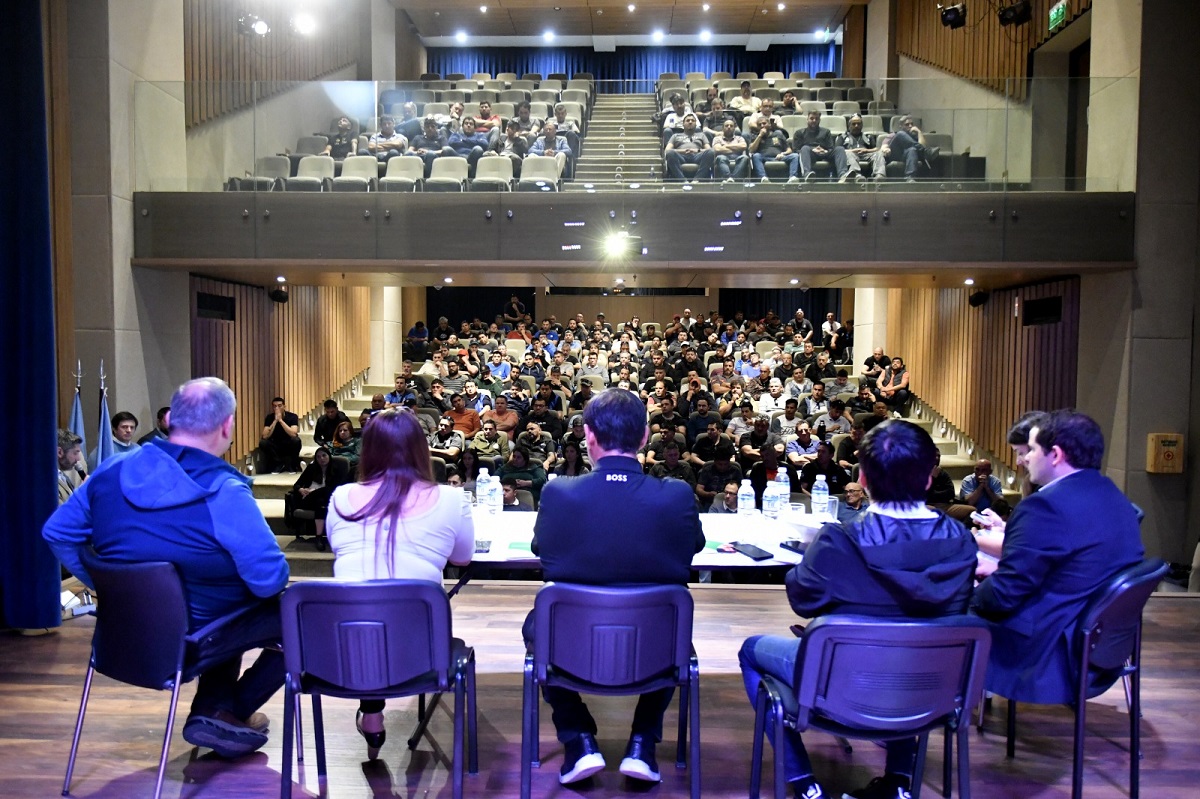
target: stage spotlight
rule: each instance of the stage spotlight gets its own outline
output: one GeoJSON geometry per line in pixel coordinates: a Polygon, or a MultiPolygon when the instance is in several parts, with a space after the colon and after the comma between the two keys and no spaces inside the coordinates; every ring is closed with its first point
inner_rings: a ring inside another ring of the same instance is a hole
{"type": "Polygon", "coordinates": [[[951,29],[963,28],[966,24],[966,20],[967,8],[965,3],[958,3],[958,4],[944,7],[939,5],[940,17],[942,25],[951,29]]]}
{"type": "Polygon", "coordinates": [[[1018,1],[998,11],[999,19],[1000,26],[1018,25],[1030,22],[1032,18],[1032,12],[1030,0],[1018,0],[1018,1]]]}
{"type": "Polygon", "coordinates": [[[238,24],[239,33],[243,35],[253,35],[264,36],[270,32],[270,26],[266,21],[251,13],[245,13],[239,17],[238,24]]]}

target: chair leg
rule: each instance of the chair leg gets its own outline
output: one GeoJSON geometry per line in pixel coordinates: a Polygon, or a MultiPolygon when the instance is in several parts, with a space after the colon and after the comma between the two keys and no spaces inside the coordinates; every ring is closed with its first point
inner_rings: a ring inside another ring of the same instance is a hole
{"type": "Polygon", "coordinates": [[[432,695],[432,698],[425,707],[424,695],[421,695],[419,703],[418,714],[419,724],[407,741],[408,749],[414,750],[425,731],[432,717],[433,712],[441,698],[441,694],[437,693],[432,695]]]}
{"type": "Polygon", "coordinates": [[[298,764],[303,764],[304,760],[304,751],[302,721],[302,696],[298,691],[294,693],[293,700],[295,724],[296,744],[296,759],[298,764]]]}
{"type": "Polygon", "coordinates": [[[463,785],[464,727],[465,704],[466,700],[465,677],[461,672],[455,677],[454,730],[452,773],[453,787],[453,799],[462,799],[463,785]]]}
{"type": "Polygon", "coordinates": [[[923,783],[924,769],[927,751],[928,741],[928,731],[918,736],[918,744],[910,792],[912,799],[920,799],[920,796],[923,783]]]}
{"type": "Polygon", "coordinates": [[[690,667],[690,672],[691,741],[690,763],[691,773],[691,799],[700,799],[701,791],[701,772],[702,766],[700,728],[700,684],[698,664],[693,662],[690,667]]]}
{"type": "Polygon", "coordinates": [[[686,758],[688,729],[687,724],[690,709],[693,713],[695,708],[689,708],[689,699],[690,687],[684,685],[683,690],[679,690],[679,714],[677,740],[676,763],[677,770],[687,768],[686,758]]]}
{"type": "Polygon", "coordinates": [[[767,696],[766,690],[761,685],[755,699],[755,719],[750,778],[749,799],[759,799],[760,794],[763,753],[763,740],[766,734],[766,718],[767,696]]]}
{"type": "Polygon", "coordinates": [[[291,759],[292,753],[293,733],[299,743],[299,720],[297,710],[296,696],[289,681],[285,683],[284,711],[281,772],[281,799],[290,799],[292,791],[291,771],[292,765],[291,759]]]}
{"type": "Polygon", "coordinates": [[[1130,799],[1138,799],[1139,793],[1141,748],[1140,741],[1140,722],[1141,718],[1140,691],[1140,654],[1136,654],[1140,648],[1140,630],[1139,639],[1135,653],[1134,665],[1130,678],[1130,735],[1131,739],[1130,748],[1130,799]]]}
{"type": "Polygon", "coordinates": [[[477,714],[476,679],[476,670],[475,661],[473,655],[467,664],[467,697],[468,773],[473,775],[478,774],[477,714]]]}
{"type": "Polygon", "coordinates": [[[158,799],[161,795],[175,719],[180,686],[182,681],[182,670],[177,670],[173,684],[170,707],[163,742],[154,795],[154,799],[158,799]]]}
{"type": "Polygon", "coordinates": [[[529,799],[531,792],[531,774],[533,755],[533,728],[530,722],[531,713],[537,713],[532,663],[527,659],[524,665],[523,684],[522,719],[521,772],[521,779],[520,792],[521,799],[529,799]]]}
{"type": "Polygon", "coordinates": [[[1011,759],[1015,757],[1015,738],[1016,726],[1017,704],[1015,700],[1010,698],[1008,702],[1006,728],[1006,757],[1011,759]]]}
{"type": "Polygon", "coordinates": [[[314,739],[316,752],[318,780],[323,780],[327,775],[327,770],[324,735],[323,717],[321,699],[319,694],[313,692],[312,697],[313,727],[314,739]]]}
{"type": "Polygon", "coordinates": [[[960,724],[957,734],[958,740],[958,775],[959,799],[970,799],[969,739],[968,730],[969,724],[960,724]]]}
{"type": "Polygon", "coordinates": [[[94,672],[94,667],[90,661],[85,678],[78,715],[68,761],[62,792],[63,797],[69,795],[69,790],[81,735],[94,672]]]}
{"type": "Polygon", "coordinates": [[[952,788],[952,781],[954,750],[954,736],[951,728],[948,724],[943,730],[944,740],[943,775],[943,781],[942,794],[945,799],[950,799],[952,788]]]}
{"type": "Polygon", "coordinates": [[[775,722],[775,732],[774,739],[775,743],[774,764],[774,787],[775,799],[786,799],[786,777],[784,765],[784,760],[781,747],[785,746],[784,740],[785,730],[783,721],[784,713],[782,703],[772,700],[775,722]]]}

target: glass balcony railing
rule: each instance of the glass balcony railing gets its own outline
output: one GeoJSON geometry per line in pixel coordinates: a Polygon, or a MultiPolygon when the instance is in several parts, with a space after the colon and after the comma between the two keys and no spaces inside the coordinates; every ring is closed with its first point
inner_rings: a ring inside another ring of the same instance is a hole
{"type": "MultiPolygon", "coordinates": [[[[819,156],[808,182],[797,164],[797,181],[789,182],[789,159],[766,158],[764,184],[747,163],[747,173],[735,173],[737,158],[730,158],[731,180],[711,180],[683,168],[685,182],[668,180],[662,156],[662,119],[653,115],[670,110],[669,95],[678,92],[689,105],[703,106],[711,85],[644,81],[596,81],[588,85],[467,81],[420,82],[184,83],[138,82],[134,88],[133,179],[135,190],[146,192],[200,192],[358,189],[347,177],[364,174],[361,160],[349,168],[341,158],[302,165],[305,156],[319,154],[338,136],[339,118],[347,117],[350,133],[335,155],[373,154],[370,136],[379,130],[381,115],[393,115],[401,132],[415,137],[428,116],[444,129],[454,129],[455,103],[463,102],[467,116],[476,115],[482,99],[503,119],[517,114],[520,100],[530,100],[532,118],[554,116],[556,103],[580,131],[568,139],[569,156],[562,179],[514,180],[511,188],[592,192],[699,191],[812,193],[846,191],[1133,191],[1136,153],[1127,131],[1136,125],[1137,79],[1036,79],[1028,82],[1019,101],[954,78],[934,80],[836,81],[827,86],[796,80],[755,81],[752,96],[774,102],[778,126],[789,133],[804,125],[810,108],[820,111],[820,124],[837,136],[858,113],[870,145],[878,145],[911,117],[911,139],[924,140],[914,166],[903,158],[886,158],[881,178],[869,151],[858,155],[862,179],[852,172],[843,184],[819,156]],[[294,180],[312,174],[318,181],[294,180]]],[[[385,154],[364,184],[371,189],[412,190],[415,182],[391,181],[385,154]]],[[[741,94],[737,80],[714,87],[731,103],[741,94]]],[[[746,119],[734,113],[735,124],[752,140],[746,119]]],[[[433,166],[431,158],[418,172],[424,178],[433,166]]]]}

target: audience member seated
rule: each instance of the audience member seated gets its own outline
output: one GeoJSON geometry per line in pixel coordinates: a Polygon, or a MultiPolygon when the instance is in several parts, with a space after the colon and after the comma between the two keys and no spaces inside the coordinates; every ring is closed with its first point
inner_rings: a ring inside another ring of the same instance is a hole
{"type": "Polygon", "coordinates": [[[300,471],[299,455],[301,448],[301,441],[299,437],[299,419],[297,415],[286,410],[284,398],[275,396],[271,402],[272,411],[265,417],[259,448],[263,458],[263,471],[270,473],[280,473],[285,471],[296,472],[300,471]]]}
{"type": "Polygon", "coordinates": [[[475,130],[488,141],[487,147],[494,147],[499,141],[502,131],[502,120],[500,116],[492,113],[491,102],[484,100],[479,103],[479,112],[473,119],[475,130]]]}
{"type": "Polygon", "coordinates": [[[413,102],[405,102],[402,107],[401,114],[401,119],[396,125],[396,131],[410,141],[422,132],[422,120],[417,113],[417,105],[413,102]]]}
{"type": "Polygon", "coordinates": [[[776,117],[764,117],[761,121],[756,133],[750,142],[748,147],[755,177],[764,183],[770,182],[764,165],[769,161],[782,161],[786,164],[789,184],[797,181],[798,158],[792,150],[788,134],[776,125],[776,117]]]}
{"type": "Polygon", "coordinates": [[[942,511],[959,520],[965,522],[974,510],[973,506],[957,503],[952,479],[949,474],[941,468],[941,454],[939,450],[936,458],[930,484],[926,494],[926,504],[931,508],[942,511]]]}
{"type": "Polygon", "coordinates": [[[846,162],[849,173],[853,173],[857,179],[862,179],[864,169],[870,169],[873,179],[880,180],[886,176],[885,165],[878,157],[879,144],[875,134],[864,133],[862,129],[863,123],[861,116],[856,114],[849,119],[846,132],[838,135],[835,140],[836,144],[844,149],[846,156],[846,162]]]}
{"type": "Polygon", "coordinates": [[[583,422],[583,414],[576,414],[570,418],[569,426],[559,443],[559,457],[562,457],[564,447],[569,443],[574,443],[579,447],[581,455],[589,467],[594,467],[594,463],[590,455],[583,422]]]}
{"type": "Polygon", "coordinates": [[[520,512],[533,512],[535,509],[532,505],[522,500],[517,493],[518,487],[516,478],[510,476],[500,480],[503,492],[502,505],[505,512],[511,511],[520,512]]]}
{"type": "Polygon", "coordinates": [[[847,402],[847,408],[852,417],[856,417],[861,414],[868,414],[873,413],[875,405],[878,401],[872,389],[865,384],[860,386],[856,396],[847,402]]]}
{"type": "Polygon", "coordinates": [[[440,414],[444,414],[452,409],[452,400],[451,395],[446,392],[442,378],[434,378],[430,383],[430,390],[422,396],[422,403],[421,407],[429,407],[435,409],[440,414]]]}
{"type": "Polygon", "coordinates": [[[682,459],[681,447],[676,440],[667,440],[662,447],[662,458],[649,469],[649,474],[654,477],[663,478],[672,478],[685,481],[693,491],[697,483],[697,479],[691,465],[682,459]]]}
{"type": "Polygon", "coordinates": [[[470,439],[469,448],[487,465],[490,460],[492,467],[492,475],[508,457],[510,450],[509,438],[506,434],[499,432],[494,421],[483,422],[481,431],[477,433],[470,439]]]}
{"type": "Polygon", "coordinates": [[[58,505],[65,503],[86,478],[81,462],[83,458],[81,450],[82,438],[69,430],[60,428],[57,432],[58,492],[58,505]]]}
{"type": "Polygon", "coordinates": [[[814,110],[807,113],[807,126],[796,130],[790,147],[799,154],[799,168],[805,182],[815,176],[814,165],[815,158],[826,160],[833,159],[834,173],[839,182],[845,182],[849,174],[846,153],[843,147],[837,144],[829,130],[820,125],[821,114],[814,110]]]}
{"type": "Polygon", "coordinates": [[[813,426],[817,431],[820,439],[828,441],[833,435],[841,433],[850,433],[852,426],[852,422],[845,414],[845,402],[839,399],[834,399],[829,402],[827,413],[818,416],[813,426]],[[819,435],[824,427],[823,435],[819,435]]]}
{"type": "Polygon", "coordinates": [[[789,463],[783,455],[772,448],[764,449],[762,459],[747,470],[745,474],[751,481],[751,485],[755,492],[755,499],[756,507],[761,511],[764,493],[768,484],[775,481],[780,469],[784,470],[788,477],[790,493],[797,493],[801,492],[800,473],[795,466],[789,463]]]}
{"type": "Polygon", "coordinates": [[[939,147],[927,147],[924,133],[916,127],[911,117],[903,114],[898,122],[898,129],[892,134],[885,136],[880,145],[876,157],[878,161],[874,168],[875,174],[886,173],[886,163],[901,160],[904,164],[904,175],[907,182],[914,182],[920,161],[933,162],[940,153],[939,147]]]}
{"type": "Polygon", "coordinates": [[[780,105],[776,107],[775,112],[776,116],[789,116],[801,113],[794,90],[789,89],[784,91],[782,97],[780,105]]]}
{"type": "Polygon", "coordinates": [[[682,95],[674,92],[668,99],[670,109],[662,117],[662,147],[666,146],[672,136],[684,130],[683,121],[685,114],[694,113],[690,106],[686,104],[682,95]]]}
{"type": "Polygon", "coordinates": [[[739,453],[739,463],[745,473],[754,465],[761,460],[766,449],[773,449],[779,457],[784,455],[786,447],[781,437],[771,432],[769,428],[769,418],[763,414],[754,415],[753,428],[738,439],[739,453]]]}
{"type": "Polygon", "coordinates": [[[485,460],[481,461],[475,450],[468,446],[463,451],[456,472],[462,479],[462,486],[464,490],[474,493],[476,489],[476,482],[480,468],[488,468],[490,472],[494,472],[495,467],[492,462],[485,460]]]}
{"type": "Polygon", "coordinates": [[[740,94],[730,100],[729,105],[730,109],[737,112],[741,115],[739,122],[747,116],[755,113],[760,110],[762,103],[762,99],[752,94],[751,85],[748,80],[743,80],[740,86],[740,94]]]}
{"type": "Polygon", "coordinates": [[[771,378],[768,384],[768,391],[762,394],[759,399],[758,408],[758,412],[769,415],[771,412],[784,410],[789,399],[783,392],[783,385],[781,379],[777,378],[771,378]]]}
{"type": "Polygon", "coordinates": [[[380,130],[367,138],[366,148],[358,150],[358,155],[375,155],[379,161],[385,162],[391,158],[403,154],[408,145],[408,139],[395,129],[394,117],[385,115],[380,118],[380,130]]]}
{"type": "MultiPolygon", "coordinates": [[[[113,456],[138,450],[140,446],[134,439],[139,420],[131,413],[124,410],[114,415],[111,420],[111,447],[113,456]]],[[[98,465],[99,445],[91,451],[88,459],[89,471],[95,471],[98,465]]],[[[297,446],[297,455],[299,450],[297,446]]]]}
{"type": "Polygon", "coordinates": [[[819,442],[813,435],[807,422],[802,422],[796,426],[796,438],[788,443],[785,448],[786,458],[788,462],[800,468],[816,460],[819,442]]]}
{"type": "Polygon", "coordinates": [[[429,178],[433,162],[439,157],[455,155],[455,151],[449,147],[446,133],[440,129],[435,118],[431,116],[426,116],[423,122],[422,132],[411,140],[406,156],[420,157],[424,163],[424,177],[429,178]]]}
{"type": "Polygon", "coordinates": [[[355,154],[357,149],[357,136],[352,129],[352,124],[348,116],[340,116],[336,123],[336,129],[327,134],[328,142],[323,153],[339,161],[350,155],[355,154]]]}
{"type": "Polygon", "coordinates": [[[839,504],[837,516],[838,523],[844,526],[860,522],[864,517],[870,505],[869,501],[861,484],[854,482],[846,483],[845,491],[839,504]]]}
{"type": "Polygon", "coordinates": [[[317,537],[322,539],[325,535],[325,526],[327,510],[333,490],[349,481],[349,470],[347,462],[333,457],[330,447],[322,446],[317,449],[313,459],[301,474],[293,486],[295,501],[295,509],[312,511],[315,515],[314,524],[317,537]]]}
{"type": "Polygon", "coordinates": [[[508,158],[512,164],[514,178],[519,178],[522,161],[527,154],[529,145],[527,139],[521,135],[517,121],[513,119],[508,122],[505,128],[505,133],[498,141],[495,148],[485,152],[483,157],[494,156],[500,156],[508,158]]]}
{"type": "Polygon", "coordinates": [[[323,404],[323,414],[317,419],[314,429],[314,442],[319,446],[330,445],[333,441],[336,428],[341,422],[348,421],[348,417],[339,410],[338,403],[332,399],[327,399],[323,404]]]}
{"type": "Polygon", "coordinates": [[[474,118],[468,117],[462,121],[462,129],[449,137],[448,146],[457,155],[466,159],[468,163],[468,177],[474,179],[476,163],[491,144],[485,134],[476,132],[474,118]]]}
{"type": "Polygon", "coordinates": [[[479,415],[473,408],[467,408],[463,395],[457,392],[450,395],[451,409],[445,412],[445,416],[451,419],[455,430],[459,432],[466,438],[471,438],[482,429],[479,415]]]}
{"type": "Polygon", "coordinates": [[[960,484],[958,499],[960,503],[971,506],[976,510],[981,512],[990,508],[1002,498],[1003,490],[1000,480],[992,474],[993,469],[991,461],[987,459],[979,459],[976,464],[973,473],[963,478],[960,484]]]}
{"type": "MultiPolygon", "coordinates": [[[[810,418],[829,412],[829,400],[825,392],[825,383],[813,379],[811,393],[800,402],[798,413],[801,417],[810,418]]],[[[810,370],[815,369],[815,364],[810,370]]]]}
{"type": "Polygon", "coordinates": [[[805,375],[814,384],[814,388],[817,383],[822,383],[836,380],[837,372],[831,363],[827,352],[823,351],[818,353],[814,362],[807,367],[805,375]]]}
{"type": "Polygon", "coordinates": [[[871,415],[862,419],[865,431],[869,431],[879,424],[891,418],[891,414],[886,403],[877,400],[873,406],[871,415]]]}
{"type": "MultiPolygon", "coordinates": [[[[470,505],[464,501],[462,489],[436,485],[421,431],[411,414],[389,409],[364,430],[363,471],[361,482],[340,487],[330,502],[329,539],[334,555],[334,578],[344,581],[410,579],[440,584],[446,563],[462,566],[469,564],[474,550],[474,528],[470,505]]],[[[356,724],[367,745],[369,759],[373,760],[385,741],[384,700],[360,700],[356,724]]]]}
{"type": "Polygon", "coordinates": [[[524,101],[519,103],[516,109],[516,116],[512,118],[517,122],[519,134],[526,140],[527,144],[531,145],[535,141],[543,126],[543,120],[537,119],[530,116],[531,108],[530,102],[524,101]]]}
{"type": "Polygon", "coordinates": [[[738,121],[738,114],[726,107],[724,101],[718,97],[713,100],[709,109],[701,114],[700,120],[702,132],[712,141],[721,136],[725,128],[725,121],[733,122],[733,129],[736,134],[739,130],[738,121]]]}
{"type": "Polygon", "coordinates": [[[546,156],[553,157],[556,161],[560,180],[565,174],[570,176],[571,172],[567,167],[572,154],[570,146],[565,138],[557,135],[557,125],[552,122],[547,122],[543,129],[543,134],[535,140],[529,149],[529,155],[546,156]]]}
{"type": "Polygon", "coordinates": [[[427,440],[430,455],[441,459],[446,465],[456,465],[465,446],[466,438],[461,431],[456,429],[453,419],[448,415],[441,418],[434,432],[428,435],[427,440]]]}
{"type": "Polygon", "coordinates": [[[533,496],[535,508],[539,500],[542,488],[548,480],[543,464],[540,460],[532,456],[530,450],[520,446],[515,446],[512,450],[508,459],[499,469],[497,474],[503,481],[508,478],[513,479],[515,488],[528,491],[533,496]]]}
{"type": "Polygon", "coordinates": [[[339,423],[335,429],[334,438],[330,446],[331,451],[335,457],[344,459],[349,467],[349,472],[352,479],[357,476],[357,470],[360,458],[361,444],[361,438],[355,435],[353,424],[348,419],[339,423]]]}
{"type": "Polygon", "coordinates": [[[910,394],[908,389],[910,376],[901,357],[892,357],[890,366],[885,369],[878,382],[878,391],[880,400],[898,412],[908,401],[910,394]]]}
{"type": "Polygon", "coordinates": [[[849,473],[834,460],[834,450],[832,444],[826,441],[818,443],[815,459],[804,465],[800,471],[800,486],[802,491],[807,494],[811,494],[812,488],[818,476],[824,475],[831,494],[842,494],[851,479],[849,473]]]}
{"type": "Polygon", "coordinates": [[[527,449],[531,461],[535,460],[541,464],[543,469],[548,473],[552,470],[557,459],[557,443],[549,433],[544,431],[538,422],[531,420],[525,425],[524,429],[515,439],[515,447],[527,449]]]}
{"type": "Polygon", "coordinates": [[[577,442],[568,441],[563,443],[557,464],[554,469],[554,473],[558,476],[580,476],[592,471],[582,456],[581,448],[577,442]]]}
{"type": "Polygon", "coordinates": [[[401,406],[408,400],[417,400],[417,394],[409,388],[408,380],[402,373],[395,377],[393,391],[385,394],[385,403],[388,408],[395,408],[401,406]]]}
{"type": "Polygon", "coordinates": [[[681,168],[684,163],[698,165],[694,180],[711,180],[713,176],[714,152],[707,136],[698,129],[698,119],[694,113],[686,113],[682,121],[683,129],[669,137],[664,151],[665,171],[667,179],[679,181],[687,180],[681,168]]]}
{"type": "Polygon", "coordinates": [[[738,493],[740,486],[740,479],[736,481],[731,480],[720,487],[710,503],[704,506],[704,512],[716,514],[736,514],[738,510],[738,493]]]}
{"type": "Polygon", "coordinates": [[[835,454],[835,459],[839,465],[854,477],[856,476],[856,469],[858,465],[858,449],[865,434],[865,427],[862,422],[856,421],[852,424],[849,437],[845,438],[838,444],[835,454]]]}
{"type": "Polygon", "coordinates": [[[789,397],[784,401],[784,412],[773,417],[770,424],[771,431],[782,438],[794,435],[799,424],[806,421],[797,414],[799,402],[794,398],[789,397]]]}
{"type": "Polygon", "coordinates": [[[581,153],[581,144],[582,132],[577,122],[573,119],[567,117],[567,107],[562,103],[557,103],[553,110],[553,116],[546,118],[546,122],[553,120],[557,127],[558,135],[566,139],[575,157],[578,158],[581,153]]]}

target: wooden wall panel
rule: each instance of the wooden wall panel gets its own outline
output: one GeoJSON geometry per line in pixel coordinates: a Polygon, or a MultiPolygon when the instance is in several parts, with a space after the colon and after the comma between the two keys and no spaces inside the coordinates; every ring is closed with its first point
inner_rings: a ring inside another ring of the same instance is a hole
{"type": "Polygon", "coordinates": [[[284,396],[291,411],[305,415],[369,366],[369,288],[291,286],[288,304],[273,303],[261,287],[195,277],[191,279],[192,376],[217,376],[227,381],[238,397],[235,438],[226,458],[236,464],[258,445],[262,420],[274,395],[284,396]],[[197,317],[196,297],[199,291],[235,299],[234,322],[197,317]]]}
{"type": "Polygon", "coordinates": [[[293,35],[290,30],[290,19],[297,9],[294,3],[283,0],[259,0],[252,4],[254,12],[269,23],[272,31],[264,37],[239,33],[238,20],[246,7],[226,0],[184,0],[184,53],[186,125],[192,127],[245,107],[286,88],[287,82],[313,80],[355,63],[362,57],[360,39],[358,5],[351,5],[352,10],[333,14],[331,4],[318,17],[318,30],[310,38],[293,35]]]}
{"type": "Polygon", "coordinates": [[[992,293],[988,303],[976,309],[968,304],[969,289],[893,289],[889,291],[886,354],[903,357],[911,373],[910,384],[914,393],[985,449],[1010,466],[1015,466],[1004,436],[1013,421],[1028,410],[1049,410],[1073,406],[1076,399],[1079,308],[1079,278],[1071,278],[992,293]],[[1023,327],[1020,317],[1025,301],[1058,296],[1062,298],[1062,318],[1058,323],[1023,327]]]}
{"type": "MultiPolygon", "coordinates": [[[[1047,30],[1049,8],[1058,0],[1032,0],[1032,21],[1023,25],[1004,27],[999,25],[997,7],[1010,4],[1006,1],[999,3],[967,2],[967,26],[953,30],[942,26],[937,5],[926,0],[897,0],[896,51],[915,60],[943,70],[1019,100],[1024,100],[1027,90],[1029,53],[1052,36],[1047,30]]],[[[1092,0],[1069,0],[1065,25],[1092,7],[1092,0]]]]}

